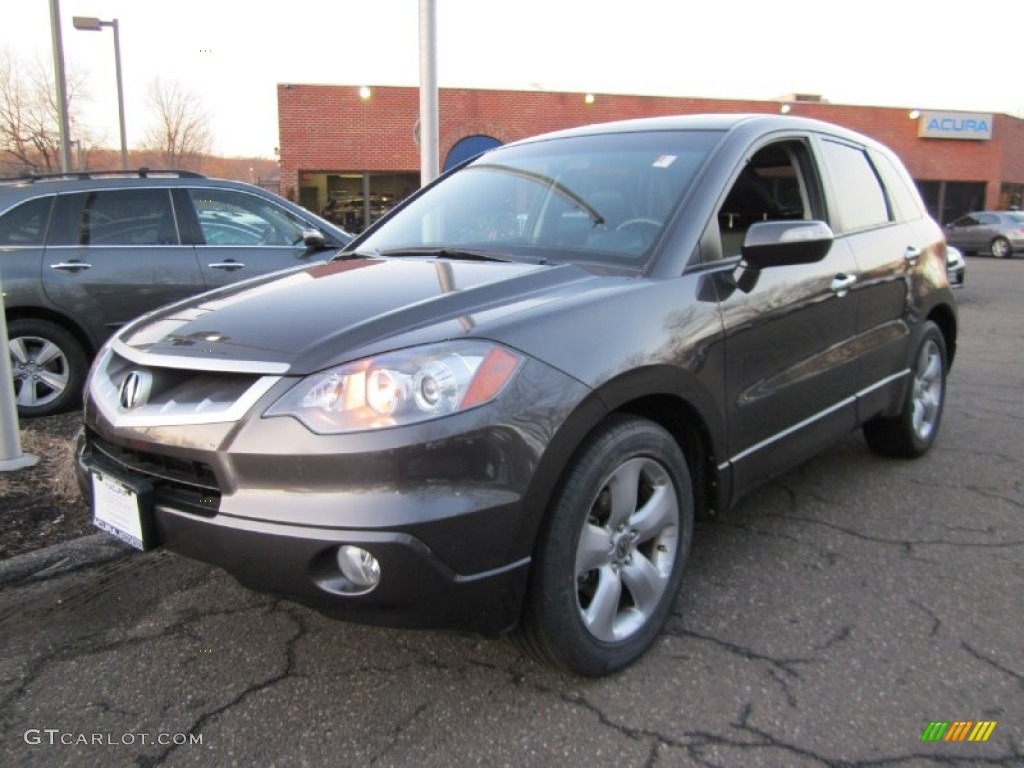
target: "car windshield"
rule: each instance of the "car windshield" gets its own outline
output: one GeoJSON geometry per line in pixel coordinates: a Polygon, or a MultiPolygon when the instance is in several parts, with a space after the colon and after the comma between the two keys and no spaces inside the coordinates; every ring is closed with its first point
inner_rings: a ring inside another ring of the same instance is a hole
{"type": "Polygon", "coordinates": [[[447,178],[403,209],[357,246],[359,253],[395,255],[435,252],[438,256],[475,254],[482,258],[563,262],[593,262],[639,269],[646,264],[666,224],[701,165],[722,134],[710,131],[654,131],[642,133],[607,134],[542,140],[501,148],[487,153],[447,178]]]}

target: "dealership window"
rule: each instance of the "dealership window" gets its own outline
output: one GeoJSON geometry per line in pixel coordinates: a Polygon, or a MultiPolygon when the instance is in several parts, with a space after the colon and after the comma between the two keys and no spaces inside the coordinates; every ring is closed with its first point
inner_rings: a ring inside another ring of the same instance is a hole
{"type": "Polygon", "coordinates": [[[1000,191],[1000,196],[998,208],[1001,210],[1024,210],[1024,184],[1002,184],[1000,191]]]}
{"type": "Polygon", "coordinates": [[[986,182],[964,182],[924,180],[915,180],[930,215],[940,223],[947,223],[967,213],[985,208],[986,182]]]}
{"type": "Polygon", "coordinates": [[[303,171],[299,173],[299,204],[353,233],[359,233],[419,187],[419,173],[382,173],[303,171]]]}

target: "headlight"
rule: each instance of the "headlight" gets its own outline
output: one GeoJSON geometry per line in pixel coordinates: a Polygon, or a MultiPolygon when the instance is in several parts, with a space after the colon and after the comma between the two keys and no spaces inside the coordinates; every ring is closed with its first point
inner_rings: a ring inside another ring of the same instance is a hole
{"type": "Polygon", "coordinates": [[[316,433],[341,433],[412,424],[465,410],[489,402],[500,393],[522,362],[521,356],[495,344],[475,341],[462,341],[415,347],[353,362],[309,376],[301,381],[265,412],[265,416],[294,416],[316,433]]]}

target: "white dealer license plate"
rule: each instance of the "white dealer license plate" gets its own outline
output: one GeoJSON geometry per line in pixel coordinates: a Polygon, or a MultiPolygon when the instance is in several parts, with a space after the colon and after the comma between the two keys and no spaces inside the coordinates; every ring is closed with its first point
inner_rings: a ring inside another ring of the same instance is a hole
{"type": "Polygon", "coordinates": [[[117,479],[94,470],[92,476],[94,525],[136,548],[144,551],[147,547],[143,514],[145,514],[137,491],[117,479]]]}

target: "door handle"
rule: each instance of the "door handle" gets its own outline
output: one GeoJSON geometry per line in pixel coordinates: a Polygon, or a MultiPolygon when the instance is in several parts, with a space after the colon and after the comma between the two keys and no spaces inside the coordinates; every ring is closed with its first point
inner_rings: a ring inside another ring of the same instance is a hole
{"type": "Polygon", "coordinates": [[[842,273],[835,276],[830,287],[831,291],[839,297],[845,296],[858,278],[854,275],[847,275],[842,273]]]}
{"type": "Polygon", "coordinates": [[[232,260],[227,260],[227,261],[207,264],[209,268],[219,269],[228,271],[232,271],[246,267],[245,263],[232,260]]]}
{"type": "Polygon", "coordinates": [[[906,262],[912,265],[916,265],[921,255],[921,250],[913,246],[908,246],[904,253],[904,258],[906,262]]]}
{"type": "Polygon", "coordinates": [[[60,262],[49,266],[52,269],[64,271],[75,272],[92,268],[91,264],[76,260],[72,260],[68,262],[60,262]]]}

